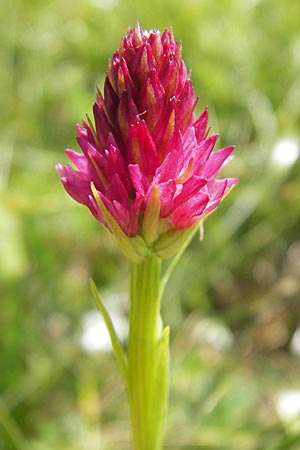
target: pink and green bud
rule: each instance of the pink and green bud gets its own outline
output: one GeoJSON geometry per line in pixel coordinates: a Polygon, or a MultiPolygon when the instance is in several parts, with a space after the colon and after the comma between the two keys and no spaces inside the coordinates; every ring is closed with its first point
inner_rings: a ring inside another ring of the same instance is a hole
{"type": "Polygon", "coordinates": [[[197,102],[190,78],[181,55],[181,43],[176,42],[170,29],[161,34],[158,30],[144,31],[137,25],[122,38],[119,50],[115,52],[109,64],[104,86],[104,97],[99,90],[93,109],[94,122],[89,118],[77,127],[79,144],[83,153],[66,150],[67,155],[77,168],[58,165],[57,169],[63,185],[72,198],[88,207],[93,214],[112,234],[130,260],[140,261],[151,247],[158,256],[169,257],[176,253],[201,220],[215,209],[232,187],[239,181],[235,178],[216,179],[221,168],[233,150],[233,146],[213,151],[218,135],[208,136],[208,112],[207,108],[197,119],[193,113],[197,102]]]}

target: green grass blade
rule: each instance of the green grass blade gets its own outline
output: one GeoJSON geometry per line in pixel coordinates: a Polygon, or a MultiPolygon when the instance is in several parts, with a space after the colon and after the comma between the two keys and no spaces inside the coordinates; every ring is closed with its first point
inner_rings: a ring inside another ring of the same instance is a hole
{"type": "Polygon", "coordinates": [[[94,281],[90,278],[90,284],[95,303],[103,318],[105,322],[108,332],[110,336],[112,346],[118,363],[127,387],[128,385],[128,368],[127,359],[121,344],[115,330],[110,316],[104,305],[104,304],[99,294],[94,281]]]}

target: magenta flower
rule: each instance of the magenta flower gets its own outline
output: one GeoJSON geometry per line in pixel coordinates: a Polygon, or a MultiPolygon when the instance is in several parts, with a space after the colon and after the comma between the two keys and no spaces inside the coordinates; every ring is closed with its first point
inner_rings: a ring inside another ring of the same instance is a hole
{"type": "Polygon", "coordinates": [[[181,42],[176,42],[171,31],[165,30],[163,34],[156,30],[145,32],[138,26],[129,30],[109,63],[104,88],[104,97],[99,90],[93,109],[94,125],[88,116],[81,126],[77,125],[78,135],[77,140],[83,153],[66,150],[67,155],[77,168],[58,165],[57,170],[67,192],[78,202],[86,205],[94,215],[112,234],[130,238],[139,237],[139,241],[160,250],[180,235],[179,230],[188,230],[217,207],[221,200],[237,182],[237,178],[215,179],[219,171],[233,150],[233,146],[212,152],[218,135],[208,136],[208,112],[207,108],[197,120],[194,115],[196,101],[190,77],[181,56],[181,42]]]}

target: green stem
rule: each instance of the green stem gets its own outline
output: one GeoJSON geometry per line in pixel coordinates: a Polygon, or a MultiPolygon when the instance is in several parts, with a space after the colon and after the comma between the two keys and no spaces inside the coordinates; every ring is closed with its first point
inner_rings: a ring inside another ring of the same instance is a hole
{"type": "Polygon", "coordinates": [[[167,400],[168,358],[168,329],[163,334],[160,313],[160,287],[161,259],[150,253],[140,264],[131,263],[130,272],[130,314],[128,360],[128,382],[133,442],[133,450],[161,450],[163,428],[162,424],[165,413],[167,400]]]}

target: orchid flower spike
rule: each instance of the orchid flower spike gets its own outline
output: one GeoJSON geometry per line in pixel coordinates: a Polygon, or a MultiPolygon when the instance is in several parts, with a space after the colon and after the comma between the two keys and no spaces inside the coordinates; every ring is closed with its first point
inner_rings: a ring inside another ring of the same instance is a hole
{"type": "Polygon", "coordinates": [[[93,121],[88,117],[82,124],[77,126],[78,138],[82,153],[67,149],[66,154],[76,167],[56,165],[63,185],[72,198],[88,207],[94,216],[108,229],[127,256],[134,261],[142,259],[149,249],[162,258],[173,256],[200,222],[215,209],[232,187],[239,181],[235,178],[216,179],[219,171],[233,150],[232,146],[213,151],[218,135],[209,135],[207,107],[198,119],[194,112],[197,101],[188,72],[182,58],[182,43],[174,41],[173,32],[167,29],[161,34],[158,30],[145,31],[137,24],[134,28],[130,28],[121,41],[119,50],[115,52],[108,66],[103,94],[98,90],[97,99],[93,106],[93,121]]]}

